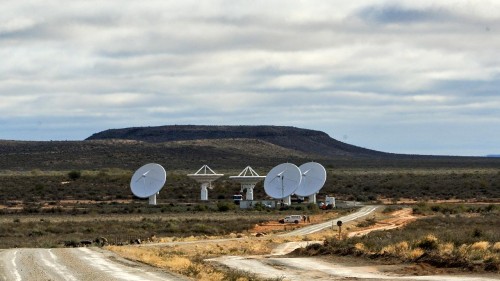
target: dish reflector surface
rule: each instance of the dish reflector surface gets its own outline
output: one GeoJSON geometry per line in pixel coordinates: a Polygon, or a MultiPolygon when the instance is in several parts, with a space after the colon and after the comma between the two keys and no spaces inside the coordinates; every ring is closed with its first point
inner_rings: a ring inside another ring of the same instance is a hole
{"type": "Polygon", "coordinates": [[[286,197],[290,195],[297,189],[300,184],[302,176],[300,169],[296,165],[289,163],[283,163],[273,168],[267,175],[264,181],[264,188],[267,195],[273,198],[277,199],[281,199],[286,197]]]}
{"type": "Polygon", "coordinates": [[[303,163],[299,168],[302,175],[302,181],[297,189],[294,193],[299,196],[306,197],[315,194],[322,188],[325,183],[326,179],[326,170],[321,164],[314,162],[303,163]]]}
{"type": "Polygon", "coordinates": [[[160,165],[155,163],[149,163],[139,168],[133,175],[130,184],[131,190],[134,195],[140,198],[147,198],[155,194],[161,190],[166,181],[166,172],[164,168],[160,165]]]}

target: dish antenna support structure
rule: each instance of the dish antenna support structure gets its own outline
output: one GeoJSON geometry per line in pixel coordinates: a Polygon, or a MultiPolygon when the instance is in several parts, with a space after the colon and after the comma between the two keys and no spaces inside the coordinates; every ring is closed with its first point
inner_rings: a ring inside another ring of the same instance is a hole
{"type": "Polygon", "coordinates": [[[192,174],[188,174],[187,176],[193,179],[201,184],[201,200],[203,201],[207,201],[208,199],[208,188],[212,189],[211,183],[217,179],[225,175],[223,174],[218,174],[213,171],[208,165],[203,165],[196,173],[192,174]]]}
{"type": "Polygon", "coordinates": [[[149,163],[139,168],[133,175],[131,179],[130,184],[131,190],[134,195],[140,198],[149,198],[149,205],[156,205],[156,197],[157,195],[164,185],[166,181],[166,172],[164,168],[160,165],[155,163],[149,163]]]}
{"type": "Polygon", "coordinates": [[[277,199],[281,199],[283,203],[290,205],[291,203],[291,199],[290,195],[299,187],[302,178],[302,174],[300,170],[296,165],[289,163],[284,163],[276,166],[268,173],[265,179],[264,184],[264,189],[267,195],[273,198],[277,199]]]}
{"type": "Polygon", "coordinates": [[[264,176],[260,176],[249,166],[248,166],[237,176],[231,176],[229,177],[230,179],[240,183],[241,184],[241,188],[240,192],[243,192],[244,189],[246,189],[246,195],[245,199],[248,200],[252,201],[254,200],[253,195],[253,191],[256,184],[260,181],[266,177],[264,176]]]}
{"type": "Polygon", "coordinates": [[[326,181],[326,171],[324,167],[320,164],[316,162],[309,162],[303,164],[299,167],[302,176],[302,180],[299,186],[295,192],[296,195],[303,197],[309,197],[309,203],[316,203],[316,195],[318,192],[324,185],[326,181]]]}

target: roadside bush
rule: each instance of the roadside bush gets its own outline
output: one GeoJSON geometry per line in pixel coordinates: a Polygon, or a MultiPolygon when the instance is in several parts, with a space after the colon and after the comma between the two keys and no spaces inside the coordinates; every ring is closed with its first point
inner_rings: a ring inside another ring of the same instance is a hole
{"type": "Polygon", "coordinates": [[[314,203],[308,203],[307,205],[307,209],[312,213],[318,213],[320,210],[318,205],[314,203]]]}
{"type": "Polygon", "coordinates": [[[234,210],[236,207],[236,205],[234,203],[230,202],[218,202],[217,204],[217,208],[219,212],[226,212],[230,210],[234,210]]]}

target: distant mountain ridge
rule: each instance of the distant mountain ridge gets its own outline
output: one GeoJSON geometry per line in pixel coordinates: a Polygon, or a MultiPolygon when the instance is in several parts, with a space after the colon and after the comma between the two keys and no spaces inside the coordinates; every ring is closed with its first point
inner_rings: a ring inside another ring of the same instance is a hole
{"type": "Polygon", "coordinates": [[[210,139],[258,139],[287,148],[309,153],[330,157],[331,156],[387,156],[391,154],[368,149],[344,143],[332,138],[327,134],[321,131],[299,128],[288,126],[218,126],[196,125],[167,125],[169,126],[146,127],[136,127],[116,129],[111,129],[96,133],[86,139],[89,140],[122,139],[156,143],[165,142],[210,139]]]}

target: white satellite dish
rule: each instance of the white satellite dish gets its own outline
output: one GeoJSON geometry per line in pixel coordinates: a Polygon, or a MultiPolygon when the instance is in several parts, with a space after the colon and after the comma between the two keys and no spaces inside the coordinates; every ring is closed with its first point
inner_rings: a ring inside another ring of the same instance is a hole
{"type": "Polygon", "coordinates": [[[290,196],[299,186],[301,181],[302,175],[300,169],[296,165],[289,163],[284,163],[278,165],[272,169],[267,175],[264,181],[264,188],[267,195],[273,198],[278,199],[286,199],[286,203],[290,204],[290,196]]]}
{"type": "Polygon", "coordinates": [[[248,200],[252,201],[253,199],[253,190],[256,184],[260,181],[266,177],[264,176],[260,176],[249,166],[248,166],[237,176],[230,176],[229,179],[233,180],[240,183],[241,184],[241,188],[240,192],[243,192],[243,190],[246,190],[246,200],[248,200]]]}
{"type": "Polygon", "coordinates": [[[316,162],[309,162],[302,164],[299,168],[302,175],[302,181],[297,189],[294,193],[299,196],[304,197],[309,196],[309,203],[316,203],[316,193],[324,186],[326,179],[326,171],[324,167],[320,164],[316,162]]]}
{"type": "Polygon", "coordinates": [[[218,174],[213,171],[208,165],[203,165],[197,172],[193,174],[188,174],[187,176],[195,180],[200,183],[201,183],[201,200],[205,201],[208,200],[208,188],[212,189],[211,183],[217,179],[225,175],[223,174],[218,174]]]}
{"type": "Polygon", "coordinates": [[[149,198],[149,203],[156,206],[156,196],[161,189],[164,185],[166,181],[166,172],[164,168],[160,165],[155,163],[149,163],[139,168],[133,175],[131,179],[130,185],[132,193],[136,196],[140,198],[149,198]]]}

